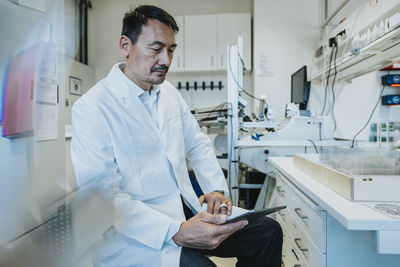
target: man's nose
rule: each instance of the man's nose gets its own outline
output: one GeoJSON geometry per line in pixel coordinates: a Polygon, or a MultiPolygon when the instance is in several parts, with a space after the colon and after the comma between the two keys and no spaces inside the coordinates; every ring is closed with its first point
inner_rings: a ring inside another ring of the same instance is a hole
{"type": "Polygon", "coordinates": [[[172,58],[172,55],[169,54],[167,49],[163,49],[162,53],[160,55],[159,61],[159,65],[164,65],[169,66],[171,62],[172,58]]]}

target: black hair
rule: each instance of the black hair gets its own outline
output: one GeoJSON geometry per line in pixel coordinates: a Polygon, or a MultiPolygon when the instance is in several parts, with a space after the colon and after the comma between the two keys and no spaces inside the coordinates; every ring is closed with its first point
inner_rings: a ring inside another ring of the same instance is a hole
{"type": "Polygon", "coordinates": [[[147,24],[148,19],[155,19],[163,23],[168,26],[176,33],[179,31],[179,27],[178,27],[174,18],[168,13],[164,10],[158,7],[151,5],[141,5],[125,13],[123,20],[122,32],[121,35],[127,36],[134,45],[137,42],[138,38],[142,31],[142,26],[147,24]]]}

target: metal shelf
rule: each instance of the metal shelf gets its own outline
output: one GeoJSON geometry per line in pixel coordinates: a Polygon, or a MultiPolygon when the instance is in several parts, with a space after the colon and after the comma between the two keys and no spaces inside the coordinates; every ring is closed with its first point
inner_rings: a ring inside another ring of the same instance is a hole
{"type": "Polygon", "coordinates": [[[274,122],[242,122],[241,124],[240,122],[240,127],[243,128],[276,128],[278,127],[278,123],[274,122]]]}
{"type": "MultiPolygon", "coordinates": [[[[238,147],[242,148],[261,147],[303,147],[307,146],[308,147],[312,147],[313,145],[314,144],[310,141],[304,140],[262,140],[258,141],[252,140],[239,140],[238,145],[238,147]]],[[[317,147],[321,146],[326,147],[342,146],[346,146],[350,147],[352,145],[352,141],[347,141],[327,140],[323,140],[321,141],[317,140],[313,140],[313,141],[317,147]]]]}
{"type": "MultiPolygon", "coordinates": [[[[387,66],[400,60],[400,27],[397,27],[364,47],[360,49],[360,53],[356,55],[352,55],[349,51],[337,62],[336,66],[338,73],[337,80],[348,80],[362,75],[372,71],[381,69],[383,67],[387,66]]],[[[322,80],[324,75],[328,72],[328,68],[323,70],[312,76],[311,80],[322,80]]],[[[331,72],[334,68],[332,65],[331,72]]]]}

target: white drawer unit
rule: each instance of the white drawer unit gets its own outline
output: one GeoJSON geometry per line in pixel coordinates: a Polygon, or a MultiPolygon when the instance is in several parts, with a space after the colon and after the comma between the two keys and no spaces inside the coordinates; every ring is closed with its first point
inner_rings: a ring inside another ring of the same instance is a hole
{"type": "Polygon", "coordinates": [[[299,267],[310,266],[312,265],[308,265],[300,250],[298,248],[293,241],[294,240],[292,236],[290,231],[286,228],[285,224],[280,215],[277,215],[276,220],[281,224],[283,232],[283,240],[282,257],[282,261],[285,267],[299,267]]]}
{"type": "Polygon", "coordinates": [[[301,266],[305,266],[307,264],[314,267],[326,267],[326,214],[325,212],[309,206],[298,194],[293,191],[287,183],[284,182],[283,177],[277,180],[275,203],[276,206],[286,205],[288,209],[280,210],[276,216],[281,225],[284,232],[284,243],[288,256],[296,258],[301,266]]]}
{"type": "Polygon", "coordinates": [[[283,203],[282,204],[287,206],[287,210],[289,210],[294,216],[297,223],[309,236],[316,246],[322,253],[326,253],[326,212],[320,209],[319,206],[314,203],[310,200],[303,194],[296,189],[289,185],[287,179],[282,176],[283,175],[278,174],[279,180],[278,178],[276,188],[277,191],[277,195],[282,198],[283,203]]]}
{"type": "Polygon", "coordinates": [[[305,266],[312,267],[375,267],[379,266],[390,267],[398,267],[400,262],[399,236],[400,230],[400,220],[389,217],[368,207],[363,203],[349,201],[317,181],[294,168],[292,158],[284,157],[271,157],[269,161],[275,173],[276,183],[271,203],[277,206],[286,205],[287,208],[276,213],[276,219],[280,224],[284,233],[283,254],[282,260],[285,267],[299,267],[305,266]],[[377,236],[386,234],[386,239],[378,240],[377,236]],[[385,243],[380,250],[381,241],[385,243]]]}

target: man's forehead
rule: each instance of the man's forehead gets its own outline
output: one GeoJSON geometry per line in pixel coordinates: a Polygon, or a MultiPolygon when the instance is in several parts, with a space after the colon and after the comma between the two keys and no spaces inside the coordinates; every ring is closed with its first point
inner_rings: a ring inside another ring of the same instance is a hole
{"type": "Polygon", "coordinates": [[[159,41],[164,42],[161,40],[170,41],[175,41],[175,34],[171,27],[157,20],[153,19],[149,19],[146,24],[142,26],[142,30],[140,35],[139,38],[142,37],[146,39],[151,39],[154,41],[158,40],[159,41]]]}

